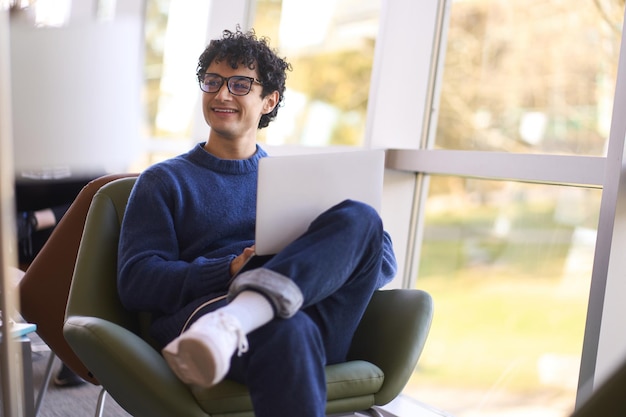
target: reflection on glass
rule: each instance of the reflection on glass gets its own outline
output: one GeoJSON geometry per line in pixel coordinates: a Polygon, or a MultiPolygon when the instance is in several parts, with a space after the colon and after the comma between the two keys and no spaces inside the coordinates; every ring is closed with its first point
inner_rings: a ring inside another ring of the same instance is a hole
{"type": "Polygon", "coordinates": [[[453,1],[447,41],[438,127],[435,145],[437,148],[603,156],[608,135],[616,75],[624,0],[587,1],[583,0],[562,1],[558,0],[488,0],[484,1],[453,1]]]}
{"type": "Polygon", "coordinates": [[[299,0],[257,0],[254,27],[257,35],[269,37],[271,45],[293,65],[293,71],[288,74],[285,106],[281,109],[277,118],[268,128],[261,131],[260,140],[272,145],[295,144],[311,146],[342,145],[358,146],[363,143],[366,113],[374,51],[375,40],[378,29],[380,0],[322,0],[315,2],[303,2],[299,0]]]}
{"type": "Polygon", "coordinates": [[[575,400],[600,202],[601,190],[549,185],[466,179],[439,176],[431,178],[430,192],[426,203],[424,235],[417,286],[432,294],[435,305],[435,316],[430,335],[414,376],[405,390],[406,394],[459,417],[490,416],[502,417],[528,415],[563,417],[571,413],[575,400]]]}

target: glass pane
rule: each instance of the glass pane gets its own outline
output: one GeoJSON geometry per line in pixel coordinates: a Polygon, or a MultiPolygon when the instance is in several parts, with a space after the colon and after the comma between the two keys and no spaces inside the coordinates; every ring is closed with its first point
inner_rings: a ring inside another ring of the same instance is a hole
{"type": "Polygon", "coordinates": [[[604,156],[609,129],[618,58],[624,0],[570,0],[510,0],[452,1],[443,77],[439,119],[434,147],[449,149],[501,151],[528,153],[572,154],[604,156]]]}
{"type": "Polygon", "coordinates": [[[439,176],[431,178],[430,191],[425,207],[425,227],[417,287],[428,291],[434,298],[435,314],[431,332],[417,369],[405,391],[407,395],[460,417],[489,416],[535,416],[564,417],[571,413],[575,401],[601,194],[601,190],[549,185],[467,179],[439,176]]]}
{"type": "Polygon", "coordinates": [[[358,146],[363,143],[371,72],[380,11],[380,0],[321,0],[314,2],[303,2],[299,0],[257,0],[254,27],[257,35],[269,37],[271,45],[293,65],[293,71],[288,74],[284,106],[269,127],[261,131],[260,141],[273,145],[296,144],[311,146],[342,145],[358,146]]]}
{"type": "Polygon", "coordinates": [[[192,136],[192,125],[199,110],[197,106],[200,94],[195,73],[198,58],[206,45],[205,41],[210,7],[211,3],[204,0],[145,0],[144,38],[144,83],[143,87],[144,129],[147,140],[140,158],[129,168],[134,171],[141,171],[148,166],[187,151],[193,143],[205,139],[192,136]]]}
{"type": "MultiPolygon", "coordinates": [[[[203,0],[146,0],[144,34],[145,38],[144,95],[145,131],[152,140],[144,162],[145,166],[158,161],[162,156],[171,157],[187,150],[191,133],[191,125],[196,112],[199,111],[196,107],[200,94],[195,73],[198,58],[206,45],[205,40],[208,21],[210,2],[203,0]]],[[[193,141],[202,139],[193,137],[193,141]]]]}

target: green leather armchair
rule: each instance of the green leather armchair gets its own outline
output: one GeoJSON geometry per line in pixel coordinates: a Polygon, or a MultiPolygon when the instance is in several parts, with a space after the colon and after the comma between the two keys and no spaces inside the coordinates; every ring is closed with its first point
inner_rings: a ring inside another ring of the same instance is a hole
{"type": "MultiPolygon", "coordinates": [[[[193,388],[182,383],[171,371],[148,335],[149,315],[126,311],[121,304],[116,289],[116,264],[120,226],[129,194],[135,178],[126,178],[111,182],[101,188],[94,197],[86,221],[76,263],[67,306],[63,333],[70,346],[84,364],[107,391],[124,409],[134,416],[164,417],[179,416],[213,416],[246,417],[254,415],[246,387],[232,381],[226,380],[209,389],[193,388]]],[[[355,335],[348,362],[329,366],[326,370],[328,389],[327,414],[367,410],[375,415],[380,415],[372,406],[386,404],[399,394],[414,371],[429,332],[433,311],[432,299],[426,292],[418,290],[383,290],[376,292],[355,335]]]]}

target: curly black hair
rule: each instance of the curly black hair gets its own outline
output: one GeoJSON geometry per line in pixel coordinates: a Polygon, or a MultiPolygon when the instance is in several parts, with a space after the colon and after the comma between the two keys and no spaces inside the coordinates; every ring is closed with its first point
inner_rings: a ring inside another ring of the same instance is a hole
{"type": "Polygon", "coordinates": [[[257,69],[260,81],[263,87],[262,98],[277,90],[279,94],[278,103],[270,113],[262,115],[258,127],[260,129],[268,126],[271,121],[276,117],[279,107],[283,104],[286,78],[286,71],[291,69],[291,65],[278,55],[269,47],[269,39],[265,37],[258,38],[253,30],[243,33],[238,26],[235,32],[224,30],[222,38],[211,41],[200,56],[196,72],[197,77],[200,81],[211,63],[225,60],[234,69],[242,65],[252,70],[257,69]]]}

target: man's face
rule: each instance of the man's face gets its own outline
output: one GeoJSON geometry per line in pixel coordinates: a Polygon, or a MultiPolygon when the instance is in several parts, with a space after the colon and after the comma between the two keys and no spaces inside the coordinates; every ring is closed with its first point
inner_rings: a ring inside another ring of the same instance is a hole
{"type": "MultiPolygon", "coordinates": [[[[271,111],[277,102],[277,92],[261,98],[262,86],[257,83],[253,83],[248,94],[241,96],[230,94],[225,81],[219,91],[212,93],[203,92],[203,112],[205,120],[212,130],[211,134],[217,134],[226,139],[246,139],[256,140],[256,133],[259,121],[262,115],[271,111]]],[[[206,73],[212,73],[217,74],[224,78],[235,76],[244,76],[258,79],[257,71],[241,65],[237,69],[233,69],[224,60],[218,63],[214,62],[207,68],[206,73]]]]}

